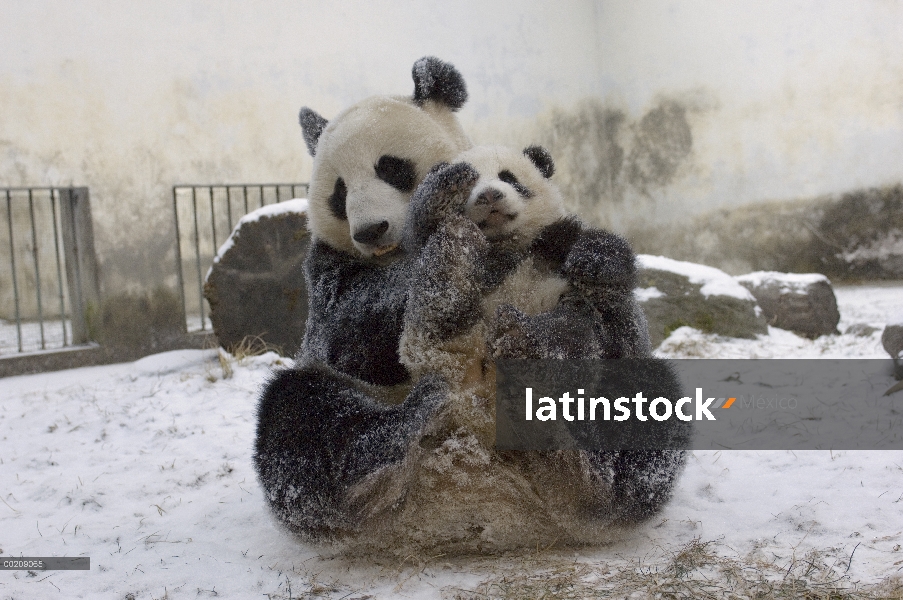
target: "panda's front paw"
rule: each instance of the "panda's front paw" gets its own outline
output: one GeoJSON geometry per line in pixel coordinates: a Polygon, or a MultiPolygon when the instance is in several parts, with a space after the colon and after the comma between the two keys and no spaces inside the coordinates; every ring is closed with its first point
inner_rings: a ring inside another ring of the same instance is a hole
{"type": "Polygon", "coordinates": [[[537,347],[536,341],[531,334],[527,325],[527,315],[511,305],[502,305],[497,308],[494,327],[489,336],[489,350],[493,358],[497,359],[504,358],[533,358],[537,347]]]}
{"type": "Polygon", "coordinates": [[[550,263],[551,267],[556,270],[560,269],[565,262],[574,245],[580,237],[583,230],[583,226],[577,217],[569,216],[558,220],[542,229],[531,245],[530,253],[550,263]]]}
{"type": "Polygon", "coordinates": [[[462,214],[470,192],[478,180],[479,174],[470,164],[462,163],[449,165],[444,163],[431,170],[412,195],[403,243],[407,252],[417,252],[424,246],[431,235],[444,223],[455,216],[462,214]]]}
{"type": "MultiPolygon", "coordinates": [[[[458,213],[462,212],[471,191],[479,179],[479,172],[470,164],[463,162],[446,166],[438,170],[432,175],[433,180],[428,183],[431,187],[432,204],[435,209],[445,214],[458,213]]],[[[423,184],[428,184],[426,179],[423,184]]]]}
{"type": "Polygon", "coordinates": [[[636,259],[627,240],[615,234],[602,230],[590,229],[584,231],[574,243],[564,262],[562,271],[570,281],[588,286],[604,285],[633,289],[637,272],[636,259]]]}

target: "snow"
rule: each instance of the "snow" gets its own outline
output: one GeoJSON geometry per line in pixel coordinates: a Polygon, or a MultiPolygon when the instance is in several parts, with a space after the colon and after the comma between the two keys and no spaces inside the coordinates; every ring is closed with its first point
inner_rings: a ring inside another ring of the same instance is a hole
{"type": "Polygon", "coordinates": [[[862,261],[875,260],[883,261],[890,258],[903,255],[903,231],[896,229],[892,229],[881,239],[873,241],[867,245],[862,245],[851,251],[845,251],[841,253],[841,257],[848,263],[854,263],[862,261]]]}
{"type": "Polygon", "coordinates": [[[635,298],[640,302],[645,302],[651,299],[666,296],[657,287],[653,286],[648,288],[636,288],[634,291],[635,298]]]}
{"type": "Polygon", "coordinates": [[[748,283],[754,287],[758,287],[769,284],[778,284],[781,288],[781,293],[800,292],[805,290],[810,285],[821,282],[831,283],[825,275],[816,273],[799,274],[795,273],[785,273],[770,271],[758,271],[735,277],[734,279],[741,284],[748,283]]]}
{"type": "MultiPolygon", "coordinates": [[[[263,206],[244,215],[235,226],[227,239],[219,248],[214,258],[213,262],[218,263],[220,259],[234,244],[234,239],[241,227],[245,224],[255,222],[265,217],[270,218],[289,213],[306,214],[308,209],[308,199],[302,198],[296,198],[263,206]]],[[[210,271],[208,270],[205,280],[209,277],[210,271]]]]}
{"type": "MultiPolygon", "coordinates": [[[[91,556],[91,571],[21,572],[0,572],[0,597],[20,598],[198,598],[301,597],[344,598],[442,598],[452,587],[473,589],[495,564],[516,568],[523,556],[476,560],[412,557],[407,561],[369,561],[332,556],[327,548],[306,545],[280,530],[268,515],[252,467],[256,396],[271,369],[286,361],[271,353],[238,361],[213,350],[183,350],[146,357],[137,362],[2,379],[0,385],[0,547],[3,556],[91,556]]],[[[810,549],[828,549],[850,559],[849,576],[867,582],[898,574],[903,556],[903,452],[881,451],[697,451],[692,453],[672,501],[654,521],[635,530],[630,538],[605,547],[560,551],[554,556],[616,568],[701,538],[742,555],[755,549],[772,557],[802,556],[810,549]]],[[[887,358],[880,345],[880,329],[903,305],[903,285],[837,287],[842,331],[855,322],[880,328],[870,336],[834,335],[811,341],[774,327],[754,341],[723,338],[682,327],[658,349],[663,356],[810,358],[887,358]]]]}
{"type": "Polygon", "coordinates": [[[643,255],[637,255],[638,262],[641,267],[647,269],[653,269],[671,272],[688,277],[691,283],[702,285],[700,292],[706,297],[720,295],[734,297],[743,300],[756,301],[751,293],[737,282],[734,278],[719,269],[705,265],[677,260],[661,256],[643,255]]]}
{"type": "MultiPolygon", "coordinates": [[[[17,328],[15,320],[6,321],[0,318],[0,354],[14,354],[19,355],[19,331],[21,331],[23,352],[33,352],[42,350],[42,323],[34,321],[22,321],[17,328]]],[[[59,350],[70,347],[72,343],[72,329],[70,320],[62,321],[58,318],[52,319],[43,320],[43,331],[44,349],[54,349],[59,350]],[[65,326],[65,335],[62,331],[65,326]]]]}

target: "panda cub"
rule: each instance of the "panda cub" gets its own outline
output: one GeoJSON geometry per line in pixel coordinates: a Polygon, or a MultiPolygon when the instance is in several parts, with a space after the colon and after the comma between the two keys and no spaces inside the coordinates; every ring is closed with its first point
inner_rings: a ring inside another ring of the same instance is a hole
{"type": "Polygon", "coordinates": [[[554,162],[544,147],[532,146],[520,153],[505,147],[476,147],[459,154],[455,164],[436,167],[412,199],[405,245],[420,255],[411,284],[400,347],[402,361],[415,379],[430,372],[442,373],[454,389],[471,389],[480,396],[492,382],[492,358],[611,358],[647,356],[649,351],[645,322],[632,297],[636,271],[634,255],[625,240],[609,232],[585,227],[576,218],[567,216],[559,189],[548,180],[554,173],[554,162]]]}

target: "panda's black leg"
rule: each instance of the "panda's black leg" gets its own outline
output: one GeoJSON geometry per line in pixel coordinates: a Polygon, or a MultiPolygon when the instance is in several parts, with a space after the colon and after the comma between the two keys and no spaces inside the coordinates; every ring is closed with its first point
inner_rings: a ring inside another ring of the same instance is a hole
{"type": "MultiPolygon", "coordinates": [[[[691,423],[674,419],[658,423],[658,428],[646,432],[641,440],[634,440],[634,447],[612,451],[587,451],[590,463],[601,477],[609,482],[611,489],[611,508],[617,521],[626,524],[642,522],[655,515],[671,497],[678,476],[684,465],[692,434],[691,423]]],[[[599,374],[598,380],[589,382],[594,392],[606,397],[624,396],[627,390],[642,390],[649,399],[663,397],[675,399],[683,396],[679,378],[671,365],[663,359],[648,357],[641,359],[627,359],[605,362],[611,366],[599,374]]],[[[577,440],[586,447],[601,447],[599,440],[577,440]]]]}
{"type": "Polygon", "coordinates": [[[687,453],[682,450],[627,450],[614,452],[588,452],[589,463],[610,484],[612,497],[605,510],[613,510],[616,522],[627,524],[640,523],[654,516],[670,500],[677,478],[685,463],[687,453]]]}
{"type": "Polygon", "coordinates": [[[268,504],[279,521],[310,539],[324,539],[356,528],[355,516],[346,501],[349,488],[377,470],[403,460],[409,447],[419,439],[427,422],[447,396],[446,386],[438,378],[424,378],[411,391],[404,403],[397,406],[382,406],[358,388],[353,380],[323,365],[314,364],[280,371],[266,384],[258,406],[254,463],[268,504]]]}

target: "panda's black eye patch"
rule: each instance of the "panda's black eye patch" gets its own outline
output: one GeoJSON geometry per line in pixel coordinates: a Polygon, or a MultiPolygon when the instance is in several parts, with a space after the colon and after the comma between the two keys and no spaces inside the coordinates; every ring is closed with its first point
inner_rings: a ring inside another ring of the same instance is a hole
{"type": "Polygon", "coordinates": [[[328,206],[335,217],[342,220],[347,220],[346,206],[347,192],[346,184],[342,178],[338,178],[336,181],[333,193],[328,200],[328,206]]]}
{"type": "Polygon", "coordinates": [[[533,196],[533,192],[521,183],[519,181],[513,173],[507,170],[504,170],[498,173],[498,178],[512,187],[522,196],[525,198],[530,198],[533,196]]]}
{"type": "Polygon", "coordinates": [[[414,162],[410,160],[388,155],[383,155],[379,159],[374,168],[377,177],[398,190],[404,192],[410,192],[414,190],[416,179],[416,170],[414,162]]]}

